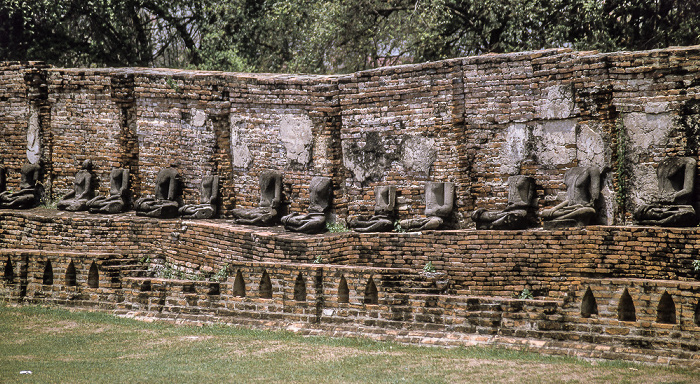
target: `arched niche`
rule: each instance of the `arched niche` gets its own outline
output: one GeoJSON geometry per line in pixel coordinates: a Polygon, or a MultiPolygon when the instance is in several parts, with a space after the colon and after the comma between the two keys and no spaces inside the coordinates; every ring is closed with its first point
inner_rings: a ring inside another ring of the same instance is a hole
{"type": "Polygon", "coordinates": [[[75,266],[72,260],[71,260],[67,268],[66,267],[65,282],[66,286],[68,286],[72,287],[77,286],[77,274],[75,266]]]}
{"type": "Polygon", "coordinates": [[[657,309],[657,317],[656,321],[659,323],[668,324],[676,324],[676,309],[675,304],[671,295],[665,290],[659,301],[657,309]]]}
{"type": "Polygon", "coordinates": [[[240,268],[237,272],[234,280],[233,291],[234,296],[241,297],[245,297],[246,295],[246,291],[245,282],[241,271],[240,268]]]}
{"type": "Polygon", "coordinates": [[[99,275],[98,268],[95,262],[93,261],[90,266],[88,274],[88,287],[91,288],[98,288],[99,286],[99,275]]]}
{"type": "Polygon", "coordinates": [[[53,270],[52,265],[50,260],[45,261],[44,269],[42,279],[42,284],[45,285],[53,285],[53,270]]]}
{"type": "Polygon", "coordinates": [[[373,278],[370,277],[365,288],[364,295],[364,301],[363,299],[364,304],[370,304],[374,305],[378,304],[378,291],[375,283],[374,282],[373,278]]]}
{"type": "Polygon", "coordinates": [[[259,298],[272,299],[272,284],[269,275],[266,270],[263,270],[259,286],[259,298]]]}
{"type": "Polygon", "coordinates": [[[596,299],[589,285],[582,299],[581,308],[581,316],[584,318],[589,318],[593,315],[598,315],[598,309],[596,299]]]}
{"type": "Polygon", "coordinates": [[[338,302],[341,303],[349,303],[349,289],[347,283],[347,282],[344,276],[341,276],[340,281],[338,287],[338,302]]]}
{"type": "Polygon", "coordinates": [[[626,287],[621,296],[618,306],[618,320],[632,322],[636,321],[636,309],[633,300],[628,291],[626,287]]]}
{"type": "Polygon", "coordinates": [[[306,301],[307,292],[306,291],[306,283],[305,279],[302,274],[303,273],[299,273],[295,281],[294,290],[294,300],[299,301],[306,301]]]}
{"type": "Polygon", "coordinates": [[[8,256],[5,265],[4,270],[4,274],[3,278],[6,283],[10,284],[14,283],[14,270],[12,262],[9,255],[8,256]]]}

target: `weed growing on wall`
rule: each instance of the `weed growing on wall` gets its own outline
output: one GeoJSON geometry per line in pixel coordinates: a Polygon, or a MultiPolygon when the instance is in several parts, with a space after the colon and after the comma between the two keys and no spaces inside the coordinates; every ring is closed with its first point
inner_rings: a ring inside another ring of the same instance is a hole
{"type": "Polygon", "coordinates": [[[213,275],[211,276],[209,280],[213,282],[219,282],[224,281],[228,278],[228,274],[229,264],[227,263],[213,275]]]}
{"type": "Polygon", "coordinates": [[[534,297],[532,293],[528,288],[524,288],[521,292],[517,297],[518,299],[523,300],[529,300],[534,299],[534,297]]]}
{"type": "Polygon", "coordinates": [[[394,231],[400,233],[404,233],[407,231],[401,227],[400,222],[401,221],[397,220],[395,221],[394,222],[394,231]]]}
{"type": "Polygon", "coordinates": [[[57,204],[59,200],[60,199],[53,199],[48,196],[45,196],[40,199],[40,207],[47,209],[57,209],[57,204]]]}
{"type": "Polygon", "coordinates": [[[693,260],[692,265],[695,272],[700,272],[700,259],[696,260],[693,260]]]}
{"type": "Polygon", "coordinates": [[[627,138],[625,133],[625,129],[622,118],[618,118],[616,122],[617,155],[617,159],[615,167],[615,179],[616,183],[615,188],[616,198],[616,202],[620,210],[622,216],[624,216],[625,208],[625,203],[628,197],[628,187],[627,182],[628,178],[628,174],[626,166],[627,144],[627,138]]]}
{"type": "Polygon", "coordinates": [[[189,273],[176,269],[174,265],[164,260],[161,264],[151,264],[151,258],[145,255],[140,261],[145,264],[149,265],[148,270],[153,273],[153,276],[157,278],[168,279],[178,279],[198,281],[203,281],[207,280],[213,282],[221,282],[226,280],[229,276],[229,265],[228,263],[221,268],[214,274],[197,271],[189,273]]]}
{"type": "Polygon", "coordinates": [[[437,271],[436,270],[432,262],[433,261],[428,261],[423,268],[423,272],[429,273],[433,273],[437,271]]]}
{"type": "Polygon", "coordinates": [[[167,77],[166,80],[166,84],[177,93],[181,93],[182,91],[175,81],[174,81],[172,77],[167,77]]]}
{"type": "Polygon", "coordinates": [[[328,222],[326,222],[326,228],[328,232],[334,233],[338,233],[349,232],[349,230],[345,225],[345,224],[338,222],[332,224],[328,222]]]}

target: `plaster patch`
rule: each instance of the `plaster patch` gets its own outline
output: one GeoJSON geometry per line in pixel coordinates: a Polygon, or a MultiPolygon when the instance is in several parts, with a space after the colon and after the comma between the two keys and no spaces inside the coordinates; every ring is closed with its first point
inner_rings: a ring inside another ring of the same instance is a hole
{"type": "Polygon", "coordinates": [[[354,179],[362,183],[368,180],[380,180],[384,175],[387,168],[399,157],[397,153],[402,136],[393,135],[389,137],[382,136],[379,132],[371,131],[367,131],[362,133],[356,138],[342,140],[342,145],[343,165],[354,175],[354,179]]]}
{"type": "Polygon", "coordinates": [[[244,121],[238,117],[234,116],[231,116],[230,121],[230,141],[232,161],[233,167],[245,168],[249,167],[252,162],[252,158],[250,150],[240,137],[240,133],[244,130],[246,125],[244,121]]]}
{"type": "Polygon", "coordinates": [[[197,127],[202,127],[205,125],[207,116],[206,112],[199,110],[193,109],[192,112],[192,123],[191,121],[192,126],[197,127]]]}
{"type": "Polygon", "coordinates": [[[643,204],[648,204],[654,201],[658,198],[658,182],[656,174],[656,169],[650,164],[638,164],[630,169],[630,201],[632,206],[632,210],[635,211],[643,204]]]}
{"type": "Polygon", "coordinates": [[[546,121],[532,129],[535,143],[535,152],[540,164],[550,166],[569,164],[575,159],[576,153],[575,145],[576,141],[576,120],[572,119],[560,120],[546,121]]]}
{"type": "Polygon", "coordinates": [[[501,147],[500,156],[501,172],[505,174],[514,175],[519,174],[522,161],[526,159],[530,155],[528,146],[531,139],[531,132],[525,124],[517,123],[508,127],[505,137],[504,145],[501,147]]]}
{"type": "Polygon", "coordinates": [[[644,112],[650,114],[654,114],[667,113],[669,110],[669,102],[650,102],[644,105],[644,112]]]}
{"type": "Polygon", "coordinates": [[[280,139],[285,146],[287,159],[303,165],[307,165],[311,157],[310,153],[313,139],[313,124],[310,118],[305,115],[298,115],[286,114],[281,116],[279,127],[279,131],[280,139]]]}
{"type": "Polygon", "coordinates": [[[629,160],[634,162],[638,161],[638,154],[645,151],[652,146],[664,146],[667,142],[669,133],[673,126],[673,117],[669,114],[630,113],[623,116],[623,124],[630,140],[629,147],[631,151],[635,156],[629,160]]]}
{"type": "Polygon", "coordinates": [[[435,148],[435,140],[417,135],[411,135],[405,137],[402,144],[401,161],[406,170],[423,174],[428,175],[431,167],[436,158],[437,152],[435,148]]]}
{"type": "Polygon", "coordinates": [[[39,112],[38,108],[35,104],[31,104],[30,106],[28,123],[27,138],[27,159],[31,164],[35,164],[39,162],[41,155],[41,134],[39,120],[39,112]]]}
{"type": "Polygon", "coordinates": [[[577,154],[577,158],[579,162],[579,166],[595,166],[601,168],[605,167],[606,161],[605,150],[606,146],[601,134],[586,124],[581,124],[579,128],[576,141],[577,154]]]}
{"type": "Polygon", "coordinates": [[[570,117],[574,109],[574,105],[572,88],[570,86],[562,85],[557,85],[546,88],[543,93],[547,95],[541,100],[537,108],[538,116],[543,119],[565,119],[570,117]]]}

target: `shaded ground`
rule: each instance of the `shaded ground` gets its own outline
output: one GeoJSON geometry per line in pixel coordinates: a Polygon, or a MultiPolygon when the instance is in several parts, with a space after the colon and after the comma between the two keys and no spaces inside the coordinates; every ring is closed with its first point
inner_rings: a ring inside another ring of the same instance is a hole
{"type": "Polygon", "coordinates": [[[179,383],[225,382],[260,383],[528,383],[700,383],[700,372],[662,367],[641,366],[622,362],[594,362],[494,349],[476,348],[442,349],[407,346],[354,339],[337,339],[299,336],[284,332],[256,331],[223,326],[178,326],[156,323],[145,323],[98,313],[76,312],[32,306],[18,307],[0,306],[0,383],[25,382],[115,383],[120,382],[179,383]],[[33,371],[30,376],[19,371],[33,371]]]}

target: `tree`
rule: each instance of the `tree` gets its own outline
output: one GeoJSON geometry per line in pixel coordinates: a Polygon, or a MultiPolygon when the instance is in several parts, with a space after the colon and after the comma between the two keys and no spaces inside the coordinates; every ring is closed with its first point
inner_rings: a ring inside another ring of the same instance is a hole
{"type": "Polygon", "coordinates": [[[201,16],[198,12],[201,7],[201,0],[171,0],[167,1],[145,0],[10,0],[0,5],[0,32],[4,36],[0,48],[0,54],[11,60],[43,60],[56,65],[73,66],[149,66],[166,59],[173,47],[177,47],[178,60],[170,57],[170,64],[182,65],[190,63],[198,64],[201,60],[196,42],[201,16]]]}
{"type": "Polygon", "coordinates": [[[700,0],[322,0],[6,0],[0,6],[0,55],[9,60],[43,60],[57,66],[159,66],[263,72],[342,73],[393,64],[419,62],[487,53],[498,53],[558,47],[606,51],[651,49],[674,45],[700,45],[700,0]]]}

